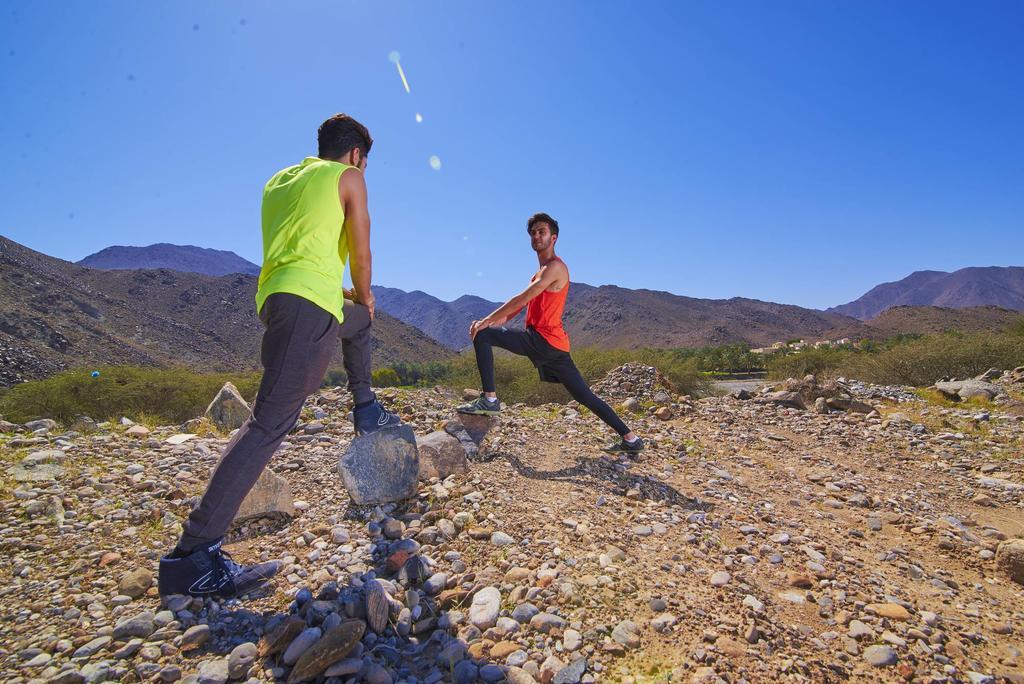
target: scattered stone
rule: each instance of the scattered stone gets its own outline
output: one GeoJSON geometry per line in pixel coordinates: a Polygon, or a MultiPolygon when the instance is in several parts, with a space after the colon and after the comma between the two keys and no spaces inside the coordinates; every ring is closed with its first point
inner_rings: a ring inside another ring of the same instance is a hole
{"type": "Polygon", "coordinates": [[[895,665],[898,659],[896,651],[891,646],[879,645],[875,644],[864,649],[863,657],[866,662],[874,667],[886,667],[895,665]]]}
{"type": "Polygon", "coordinates": [[[203,662],[200,666],[197,683],[199,684],[223,684],[229,680],[228,661],[226,658],[217,658],[219,659],[210,660],[203,662]]]}
{"type": "Polygon", "coordinates": [[[585,658],[578,658],[558,671],[554,676],[552,680],[552,684],[578,684],[586,670],[587,663],[585,658]]]}
{"type": "Polygon", "coordinates": [[[494,626],[497,621],[500,609],[501,595],[498,589],[494,587],[485,587],[474,596],[469,609],[469,622],[482,631],[494,626]]]}
{"type": "Polygon", "coordinates": [[[243,679],[247,677],[251,668],[254,663],[257,656],[257,645],[251,642],[245,642],[235,647],[230,653],[228,657],[228,672],[231,679],[243,679]]]}
{"type": "Polygon", "coordinates": [[[199,648],[205,644],[211,637],[211,632],[208,624],[199,624],[188,628],[182,635],[179,650],[185,652],[199,648]]]}
{"type": "Polygon", "coordinates": [[[295,665],[303,654],[313,646],[322,636],[322,630],[318,627],[309,627],[302,630],[288,646],[281,657],[281,662],[286,665],[295,665]]]}
{"type": "Polygon", "coordinates": [[[638,626],[633,622],[628,620],[624,620],[616,625],[612,632],[612,638],[617,642],[628,649],[634,649],[639,647],[641,642],[638,626]]]}
{"type": "Polygon", "coordinates": [[[868,604],[865,609],[871,613],[883,617],[900,621],[905,621],[910,619],[910,613],[901,605],[893,603],[885,603],[883,604],[868,604]]]}
{"type": "Polygon", "coordinates": [[[348,656],[359,642],[365,632],[365,624],[359,619],[350,619],[329,630],[301,655],[296,662],[288,679],[288,684],[294,684],[312,679],[324,672],[330,666],[348,656]]]}
{"type": "Polygon", "coordinates": [[[728,584],[731,580],[731,573],[724,571],[717,571],[711,575],[710,582],[712,586],[720,587],[728,584]]]}
{"type": "Polygon", "coordinates": [[[134,637],[139,637],[144,638],[148,637],[156,630],[155,615],[150,611],[145,611],[132,616],[124,618],[115,625],[112,636],[116,639],[122,639],[134,637]]]}
{"type": "Polygon", "coordinates": [[[304,620],[294,615],[287,618],[264,636],[258,645],[258,656],[263,657],[274,655],[284,651],[305,626],[304,620]]]}
{"type": "Polygon", "coordinates": [[[532,616],[529,623],[532,628],[542,633],[546,634],[556,629],[560,630],[565,627],[566,621],[562,618],[553,614],[544,612],[540,612],[532,616]]]}
{"type": "Polygon", "coordinates": [[[496,531],[491,534],[490,541],[493,544],[497,546],[506,546],[514,544],[516,542],[512,537],[505,533],[500,531],[496,531]]]}

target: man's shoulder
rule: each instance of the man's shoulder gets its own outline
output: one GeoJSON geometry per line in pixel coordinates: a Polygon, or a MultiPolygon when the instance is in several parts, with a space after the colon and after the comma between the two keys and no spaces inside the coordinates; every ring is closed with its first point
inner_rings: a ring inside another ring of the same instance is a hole
{"type": "Polygon", "coordinates": [[[548,262],[545,266],[550,269],[554,271],[563,272],[567,274],[568,270],[566,263],[559,257],[555,256],[552,260],[548,262]]]}

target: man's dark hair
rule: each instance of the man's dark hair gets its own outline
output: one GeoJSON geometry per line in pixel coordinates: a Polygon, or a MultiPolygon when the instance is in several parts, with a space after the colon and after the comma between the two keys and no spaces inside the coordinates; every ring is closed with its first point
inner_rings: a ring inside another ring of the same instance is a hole
{"type": "Polygon", "coordinates": [[[531,230],[535,223],[543,222],[548,224],[551,234],[555,235],[559,235],[559,227],[558,222],[546,213],[540,212],[535,214],[528,219],[527,230],[531,230]]]}
{"type": "Polygon", "coordinates": [[[357,147],[365,158],[374,143],[366,127],[348,115],[342,113],[334,115],[322,123],[318,130],[318,156],[323,159],[339,159],[347,154],[357,147]]]}

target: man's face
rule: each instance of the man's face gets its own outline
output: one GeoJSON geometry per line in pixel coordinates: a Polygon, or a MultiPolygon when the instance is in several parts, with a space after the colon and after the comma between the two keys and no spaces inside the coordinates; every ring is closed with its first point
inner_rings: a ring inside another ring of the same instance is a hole
{"type": "Polygon", "coordinates": [[[535,223],[528,230],[531,240],[531,246],[536,251],[542,251],[548,248],[556,237],[551,233],[549,224],[545,222],[541,221],[535,223]]]}

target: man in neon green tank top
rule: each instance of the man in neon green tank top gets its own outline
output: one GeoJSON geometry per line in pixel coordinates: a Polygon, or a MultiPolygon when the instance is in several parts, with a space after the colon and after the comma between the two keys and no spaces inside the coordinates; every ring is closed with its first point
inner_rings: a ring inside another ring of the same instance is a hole
{"type": "Polygon", "coordinates": [[[318,130],[318,154],[275,174],[265,185],[262,204],[263,261],[256,297],[257,313],[266,327],[260,351],[264,372],[252,414],[230,441],[198,506],[190,514],[177,547],[159,562],[159,593],[225,597],[242,596],[265,584],[280,568],[276,561],[247,566],[236,564],[219,546],[242,502],[289,431],[297,422],[304,400],[319,387],[340,338],[344,365],[354,403],[353,418],[357,435],[399,425],[402,421],[378,402],[371,389],[370,328],[375,310],[371,288],[370,224],[364,175],[372,140],[366,127],[343,113],[325,121],[318,130]],[[351,259],[353,292],[342,291],[345,265],[351,259]]]}

